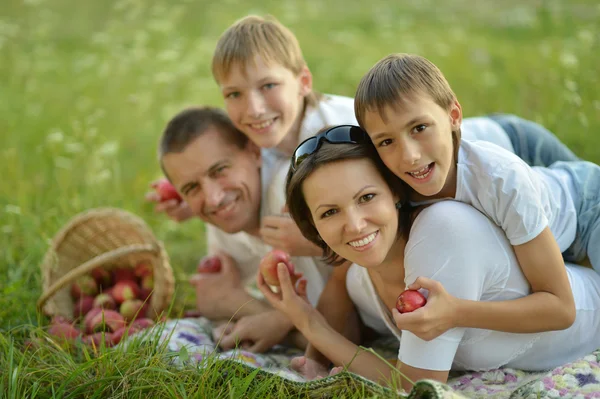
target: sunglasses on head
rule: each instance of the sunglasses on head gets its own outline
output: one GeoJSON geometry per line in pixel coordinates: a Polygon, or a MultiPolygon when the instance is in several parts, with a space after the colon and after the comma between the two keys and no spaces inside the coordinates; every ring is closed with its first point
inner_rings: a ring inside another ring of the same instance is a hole
{"type": "Polygon", "coordinates": [[[316,152],[321,146],[323,141],[326,141],[332,144],[355,144],[367,142],[370,140],[366,132],[357,126],[351,125],[338,125],[305,140],[296,148],[292,157],[291,164],[292,171],[295,171],[305,158],[316,152]]]}

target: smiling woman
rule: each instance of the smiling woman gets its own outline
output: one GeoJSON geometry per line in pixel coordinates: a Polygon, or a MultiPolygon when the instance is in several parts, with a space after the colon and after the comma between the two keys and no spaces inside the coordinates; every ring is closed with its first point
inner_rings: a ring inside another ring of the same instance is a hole
{"type": "MultiPolygon", "coordinates": [[[[315,137],[323,142],[288,174],[286,191],[291,214],[305,236],[322,248],[330,261],[353,261],[346,275],[346,287],[348,294],[366,324],[381,334],[396,336],[400,340],[397,368],[405,378],[401,378],[402,387],[410,389],[413,381],[428,378],[446,382],[450,370],[488,370],[504,366],[528,370],[542,370],[555,367],[589,353],[600,345],[600,276],[591,270],[572,265],[566,266],[570,282],[575,288],[576,321],[566,330],[520,334],[471,328],[451,328],[434,339],[424,340],[409,331],[401,331],[396,324],[401,316],[395,308],[397,296],[409,286],[429,289],[429,302],[440,302],[446,306],[440,318],[447,320],[482,303],[516,300],[530,295],[531,289],[520,268],[504,232],[471,206],[453,201],[445,201],[411,212],[404,203],[405,188],[383,165],[371,142],[342,143],[328,141],[322,132],[315,137]]],[[[295,292],[287,272],[280,267],[281,293],[275,295],[259,277],[259,287],[273,306],[286,313],[315,349],[337,366],[347,366],[352,371],[377,381],[388,383],[399,376],[384,361],[369,353],[361,353],[354,359],[358,347],[328,325],[328,321],[295,292]]],[[[412,312],[423,320],[427,318],[427,306],[412,312]]],[[[514,318],[527,317],[527,310],[516,307],[514,318]]]]}

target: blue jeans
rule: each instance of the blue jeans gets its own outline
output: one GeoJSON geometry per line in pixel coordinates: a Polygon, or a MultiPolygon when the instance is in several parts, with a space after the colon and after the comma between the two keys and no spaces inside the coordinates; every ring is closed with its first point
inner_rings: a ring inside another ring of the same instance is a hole
{"type": "Polygon", "coordinates": [[[581,262],[587,255],[593,268],[600,273],[600,166],[590,162],[582,161],[578,162],[558,162],[551,166],[550,169],[561,169],[567,171],[572,177],[575,191],[572,195],[577,213],[577,231],[575,239],[571,245],[563,254],[565,260],[573,262],[581,262]]]}
{"type": "Polygon", "coordinates": [[[513,146],[516,155],[525,161],[529,166],[543,166],[547,167],[557,161],[579,161],[580,159],[570,150],[552,133],[537,123],[523,119],[517,116],[508,114],[492,114],[486,116],[499,123],[509,138],[513,146]]]}

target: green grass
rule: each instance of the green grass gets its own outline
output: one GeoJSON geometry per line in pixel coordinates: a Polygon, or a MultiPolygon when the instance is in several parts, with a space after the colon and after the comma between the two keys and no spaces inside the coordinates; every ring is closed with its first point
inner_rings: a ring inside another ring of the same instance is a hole
{"type": "MultiPolygon", "coordinates": [[[[20,354],[19,344],[41,321],[34,310],[41,286],[39,266],[51,238],[74,215],[91,207],[108,206],[123,208],[143,217],[166,246],[178,278],[183,280],[204,252],[203,229],[199,220],[179,226],[156,215],[143,198],[148,183],[160,174],[155,155],[157,139],[166,121],[183,106],[202,103],[219,105],[223,104],[210,74],[210,59],[217,37],[229,24],[248,13],[273,14],[296,33],[320,91],[351,96],[363,72],[389,52],[416,52],[433,60],[446,74],[461,102],[466,117],[499,111],[515,113],[546,125],[582,158],[600,163],[600,106],[598,66],[600,62],[600,8],[596,1],[536,1],[474,2],[466,0],[390,2],[386,0],[351,2],[344,0],[225,1],[110,0],[98,2],[66,0],[5,0],[0,3],[0,157],[3,166],[0,187],[0,327],[2,334],[2,370],[14,370],[2,376],[3,389],[11,377],[18,385],[9,385],[8,397],[35,391],[59,393],[77,383],[60,373],[110,365],[105,357],[88,362],[70,363],[67,357],[49,351],[43,360],[20,354]],[[54,392],[45,386],[56,378],[54,392]]],[[[121,372],[133,387],[130,396],[142,395],[145,378],[164,382],[165,396],[181,396],[194,392],[197,375],[186,370],[177,384],[169,383],[171,376],[155,369],[139,369],[139,363],[124,361],[121,372]]],[[[194,298],[184,282],[178,285],[176,309],[189,306],[194,298]]],[[[117,398],[120,382],[105,381],[117,398]]]]}

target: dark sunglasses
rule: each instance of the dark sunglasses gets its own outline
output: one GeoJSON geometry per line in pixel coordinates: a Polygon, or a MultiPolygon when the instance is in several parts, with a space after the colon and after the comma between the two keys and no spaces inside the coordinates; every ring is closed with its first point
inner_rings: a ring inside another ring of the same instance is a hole
{"type": "Polygon", "coordinates": [[[370,140],[366,132],[358,126],[350,125],[338,125],[305,140],[300,144],[298,146],[294,152],[291,162],[291,170],[295,171],[305,158],[316,152],[320,147],[324,140],[332,144],[338,144],[342,143],[349,144],[355,144],[367,142],[370,140]]]}

